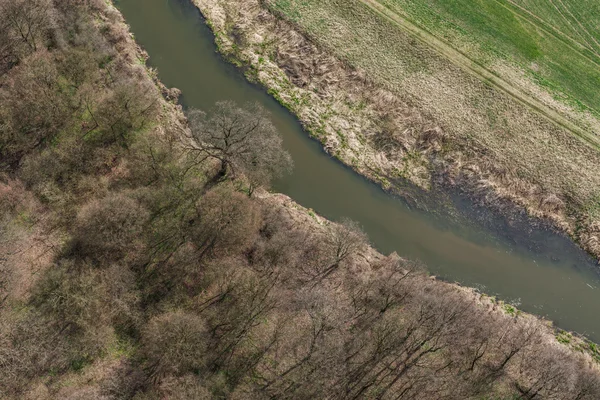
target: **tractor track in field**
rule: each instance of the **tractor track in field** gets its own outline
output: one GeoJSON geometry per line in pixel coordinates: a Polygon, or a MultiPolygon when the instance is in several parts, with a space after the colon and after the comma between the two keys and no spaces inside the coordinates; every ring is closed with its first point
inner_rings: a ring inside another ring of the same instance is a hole
{"type": "MultiPolygon", "coordinates": [[[[571,11],[568,7],[562,0],[558,0],[558,1],[564,9],[573,19],[581,29],[581,31],[575,28],[572,28],[576,31],[582,36],[583,40],[587,43],[593,48],[593,45],[586,40],[583,33],[587,34],[592,41],[598,46],[600,45],[593,35],[586,28],[581,22],[571,11]]],[[[571,22],[563,12],[553,3],[552,3],[560,14],[564,20],[572,26],[571,22]]]]}
{"type": "Polygon", "coordinates": [[[364,5],[394,24],[404,31],[432,48],[455,64],[483,81],[500,90],[520,103],[533,109],[551,122],[567,130],[582,141],[596,150],[600,150],[600,136],[583,129],[543,103],[523,93],[508,82],[472,59],[446,42],[420,27],[408,19],[399,15],[375,0],[358,0],[364,5]]]}
{"type": "MultiPolygon", "coordinates": [[[[519,5],[511,0],[505,0],[506,3],[500,0],[495,0],[497,4],[503,7],[512,13],[517,17],[522,19],[534,25],[541,30],[561,41],[572,50],[589,61],[600,67],[599,61],[591,58],[590,56],[582,52],[581,47],[582,48],[592,53],[596,58],[600,59],[600,54],[592,47],[590,47],[589,42],[587,45],[580,42],[571,36],[534,13],[519,5]],[[576,46],[580,46],[581,48],[577,48],[576,46]]],[[[577,29],[575,32],[581,35],[577,29]]]]}

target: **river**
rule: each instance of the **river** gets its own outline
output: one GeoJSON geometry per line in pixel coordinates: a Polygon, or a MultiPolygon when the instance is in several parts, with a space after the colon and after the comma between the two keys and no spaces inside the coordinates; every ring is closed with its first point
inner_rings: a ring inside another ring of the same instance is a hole
{"type": "MultiPolygon", "coordinates": [[[[128,22],[137,41],[150,54],[149,65],[157,69],[159,77],[166,86],[182,89],[181,101],[184,107],[210,108],[216,101],[226,100],[259,102],[271,112],[273,121],[284,137],[284,145],[294,160],[294,172],[275,184],[274,190],[287,194],[297,202],[332,220],[348,217],[359,222],[376,248],[385,253],[396,251],[401,256],[422,261],[431,273],[444,279],[479,288],[486,293],[517,304],[520,309],[549,318],[562,328],[585,334],[597,343],[600,339],[600,280],[595,262],[566,238],[543,230],[528,230],[520,235],[496,234],[502,226],[502,219],[497,219],[496,231],[471,224],[457,224],[455,219],[434,213],[411,209],[404,201],[383,191],[327,155],[316,141],[309,138],[293,115],[282,107],[261,88],[247,82],[240,71],[217,55],[213,36],[197,9],[187,0],[117,0],[116,4],[128,22]]],[[[460,202],[465,209],[473,208],[467,200],[460,202]]]]}

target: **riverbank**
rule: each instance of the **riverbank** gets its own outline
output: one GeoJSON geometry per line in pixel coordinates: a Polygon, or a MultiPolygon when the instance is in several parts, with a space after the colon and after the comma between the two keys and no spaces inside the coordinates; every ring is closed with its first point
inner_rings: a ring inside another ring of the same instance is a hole
{"type": "MultiPolygon", "coordinates": [[[[455,283],[438,280],[435,276],[428,275],[425,270],[426,266],[421,266],[413,261],[407,260],[395,253],[385,256],[368,245],[355,260],[351,273],[363,278],[376,276],[380,272],[373,267],[386,260],[397,260],[407,272],[414,268],[414,278],[420,286],[425,287],[431,284],[438,286],[444,291],[458,295],[475,315],[477,320],[485,321],[488,314],[505,321],[512,321],[525,327],[531,324],[536,332],[540,331],[543,345],[554,349],[557,345],[563,345],[575,353],[582,353],[587,360],[593,362],[595,368],[600,374],[600,348],[583,335],[554,327],[552,321],[539,316],[523,312],[513,305],[505,302],[476,289],[455,283]]],[[[283,194],[271,193],[261,190],[256,195],[265,205],[279,213],[285,213],[289,219],[289,225],[314,233],[318,232],[325,233],[334,223],[315,213],[312,209],[308,209],[298,204],[294,200],[283,194]]]]}
{"type": "MultiPolygon", "coordinates": [[[[459,296],[464,303],[477,315],[481,314],[480,318],[485,319],[488,314],[505,322],[514,321],[525,329],[532,328],[541,334],[542,345],[560,349],[564,345],[576,354],[583,353],[586,361],[595,364],[600,361],[600,353],[594,343],[580,334],[563,330],[553,326],[551,321],[520,310],[514,305],[499,300],[476,289],[449,282],[441,281],[424,273],[419,267],[414,278],[418,284],[424,288],[432,284],[444,292],[459,296]]],[[[335,223],[329,221],[312,210],[302,206],[286,195],[280,194],[272,194],[265,191],[259,191],[256,195],[257,199],[261,201],[266,209],[274,210],[275,213],[285,214],[288,219],[288,225],[306,234],[317,235],[324,235],[335,223]]],[[[411,261],[407,260],[395,254],[384,256],[372,247],[368,245],[354,261],[351,273],[368,282],[368,277],[373,278],[379,273],[373,266],[384,260],[396,260],[402,265],[407,267],[416,265],[411,261]]],[[[185,129],[185,118],[180,107],[170,108],[168,120],[177,121],[178,129],[185,129]]],[[[172,99],[168,91],[160,81],[155,72],[149,70],[150,74],[161,89],[167,100],[172,99]]],[[[136,45],[145,59],[147,54],[136,45]]],[[[426,184],[422,184],[426,188],[430,187],[426,184]]],[[[332,285],[336,286],[339,282],[332,285]]]]}
{"type": "MultiPolygon", "coordinates": [[[[320,36],[314,29],[308,34],[301,18],[291,24],[282,13],[275,15],[269,7],[270,2],[205,1],[195,0],[216,34],[216,41],[222,53],[244,68],[248,78],[266,87],[273,96],[296,115],[310,134],[322,143],[327,151],[361,174],[393,191],[395,179],[405,179],[425,189],[435,186],[456,187],[474,199],[509,216],[523,208],[530,216],[550,222],[552,226],[570,236],[598,260],[600,256],[600,224],[597,199],[600,179],[594,171],[600,160],[598,153],[557,127],[490,88],[469,78],[427,50],[417,47],[429,58],[435,59],[448,82],[436,86],[447,93],[430,93],[429,97],[415,97],[415,90],[397,86],[391,73],[400,67],[386,58],[378,59],[380,65],[389,65],[387,75],[379,75],[363,64],[358,69],[349,54],[341,61],[337,52],[351,49],[342,41],[356,36],[350,31],[338,37],[320,36]],[[460,112],[451,108],[465,106],[454,94],[472,91],[462,95],[495,107],[476,110],[470,105],[460,112]],[[505,125],[490,123],[488,112],[503,116],[505,125]],[[441,115],[434,107],[445,100],[441,115]]],[[[378,34],[388,37],[397,33],[389,26],[383,26],[378,34]]],[[[376,18],[363,10],[352,14],[356,18],[376,18]]],[[[371,42],[375,52],[379,44],[371,42]]],[[[334,23],[344,24],[343,18],[334,23]]],[[[424,83],[431,79],[422,76],[424,83]]]]}

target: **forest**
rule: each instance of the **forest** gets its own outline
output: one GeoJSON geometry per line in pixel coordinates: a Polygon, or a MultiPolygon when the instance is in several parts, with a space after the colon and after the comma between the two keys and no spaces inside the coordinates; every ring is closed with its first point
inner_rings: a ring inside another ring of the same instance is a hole
{"type": "Polygon", "coordinates": [[[460,287],[432,279],[420,263],[377,253],[355,221],[329,222],[269,190],[269,181],[294,167],[267,112],[257,105],[222,102],[207,110],[184,110],[177,104],[178,90],[165,88],[150,69],[117,10],[103,0],[0,0],[0,309],[0,399],[274,399],[600,399],[600,375],[595,358],[567,344],[575,338],[563,333],[559,342],[545,322],[460,287]]]}

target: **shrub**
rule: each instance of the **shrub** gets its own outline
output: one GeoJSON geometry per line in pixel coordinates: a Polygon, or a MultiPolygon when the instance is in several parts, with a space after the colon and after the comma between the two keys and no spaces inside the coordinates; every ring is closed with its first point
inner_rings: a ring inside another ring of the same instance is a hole
{"type": "Polygon", "coordinates": [[[75,248],[82,255],[97,260],[103,265],[107,266],[107,262],[118,260],[126,256],[133,258],[143,245],[143,233],[149,218],[149,212],[137,201],[121,193],[114,193],[102,199],[96,199],[82,207],[78,214],[74,229],[75,248]]]}
{"type": "Polygon", "coordinates": [[[176,311],[159,315],[148,322],[143,332],[141,354],[152,377],[159,378],[169,374],[182,375],[189,372],[199,371],[204,365],[204,361],[207,350],[207,333],[204,321],[197,315],[181,311],[176,311]]]}

